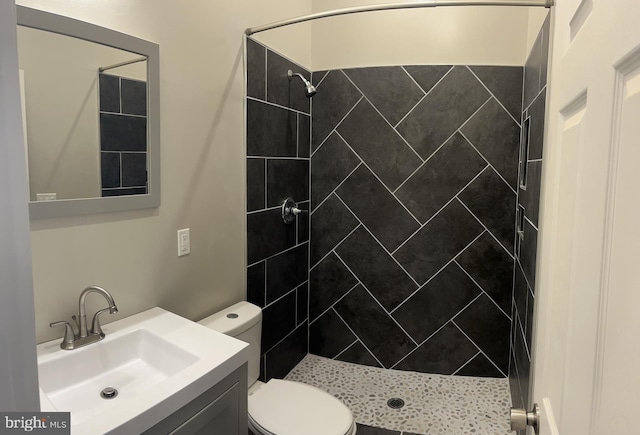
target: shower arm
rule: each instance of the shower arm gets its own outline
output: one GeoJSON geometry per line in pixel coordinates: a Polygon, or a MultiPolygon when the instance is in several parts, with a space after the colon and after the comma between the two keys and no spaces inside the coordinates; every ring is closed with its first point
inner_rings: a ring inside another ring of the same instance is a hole
{"type": "Polygon", "coordinates": [[[367,12],[401,9],[422,8],[442,6],[508,6],[541,7],[549,8],[555,5],[555,0],[425,0],[421,2],[382,4],[333,10],[306,15],[271,23],[264,25],[245,29],[245,34],[248,36],[261,32],[290,25],[327,17],[367,12]]]}

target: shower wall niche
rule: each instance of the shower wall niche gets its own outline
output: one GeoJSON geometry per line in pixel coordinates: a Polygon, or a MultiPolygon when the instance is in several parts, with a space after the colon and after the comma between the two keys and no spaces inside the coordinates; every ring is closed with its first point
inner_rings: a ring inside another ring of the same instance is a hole
{"type": "Polygon", "coordinates": [[[394,66],[322,71],[312,75],[319,92],[313,99],[312,121],[310,286],[309,307],[309,351],[318,355],[360,364],[431,373],[500,377],[508,374],[514,256],[514,236],[523,67],[459,66],[394,66]]]}

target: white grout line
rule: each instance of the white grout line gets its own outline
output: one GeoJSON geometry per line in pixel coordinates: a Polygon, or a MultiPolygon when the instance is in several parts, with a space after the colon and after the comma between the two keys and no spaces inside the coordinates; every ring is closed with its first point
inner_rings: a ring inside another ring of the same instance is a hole
{"type": "Polygon", "coordinates": [[[480,293],[459,311],[444,323],[425,339],[419,343],[418,347],[414,349],[402,358],[391,367],[392,369],[408,357],[413,353],[436,335],[443,329],[444,329],[446,325],[453,321],[453,319],[463,311],[469,306],[475,302],[481,295],[480,293]]]}
{"type": "Polygon", "coordinates": [[[495,95],[475,73],[468,64],[466,67],[471,73],[482,85],[496,101],[509,116],[520,128],[521,124],[521,123],[515,119],[502,103],[499,98],[495,95]]]}
{"type": "Polygon", "coordinates": [[[313,157],[318,150],[328,139],[333,133],[337,133],[337,129],[338,127],[349,115],[357,106],[364,97],[363,95],[362,97],[358,99],[352,108],[351,107],[343,117],[334,127],[320,143],[316,148],[317,149],[313,150],[310,157],[313,157]]]}
{"type": "Polygon", "coordinates": [[[478,150],[478,149],[464,133],[460,130],[459,131],[459,132],[463,137],[486,162],[509,188],[513,193],[517,195],[517,193],[514,189],[506,180],[500,173],[484,155],[483,153],[478,150]]]}
{"type": "Polygon", "coordinates": [[[364,284],[362,284],[365,290],[374,300],[380,307],[384,312],[409,338],[416,346],[417,348],[418,344],[413,338],[402,326],[390,313],[378,300],[364,284]]]}
{"type": "MultiPolygon", "coordinates": [[[[273,301],[265,305],[264,309],[265,308],[269,307],[283,299],[288,296],[293,292],[297,292],[298,288],[308,282],[308,280],[303,281],[303,282],[292,289],[288,290],[285,294],[279,297],[273,301]]],[[[265,303],[266,301],[266,295],[267,291],[265,286],[265,303]]],[[[266,271],[266,266],[265,269],[266,271]]],[[[297,294],[296,297],[297,299],[297,294]]]]}
{"type": "Polygon", "coordinates": [[[411,238],[425,227],[437,216],[452,202],[456,199],[459,194],[461,193],[470,185],[486,170],[488,166],[486,166],[463,187],[448,201],[423,224],[406,240],[397,248],[391,253],[394,254],[411,239],[411,238]]]}
{"type": "MultiPolygon", "coordinates": [[[[252,215],[267,211],[272,211],[278,209],[279,209],[283,206],[277,205],[279,206],[274,206],[257,210],[254,210],[246,212],[247,215],[252,215]]],[[[265,197],[266,195],[266,188],[265,190],[265,197]]]]}
{"type": "Polygon", "coordinates": [[[310,117],[310,114],[303,111],[280,105],[280,104],[275,103],[268,101],[262,100],[255,97],[247,96],[247,100],[249,100],[265,104],[271,106],[286,110],[291,112],[310,117]]]}
{"type": "Polygon", "coordinates": [[[411,109],[392,127],[396,130],[400,124],[421,104],[425,99],[427,96],[426,92],[411,109]]]}
{"type": "Polygon", "coordinates": [[[356,335],[356,339],[349,345],[334,357],[331,359],[336,360],[341,356],[348,350],[360,341],[358,337],[356,335]]]}
{"type": "Polygon", "coordinates": [[[337,303],[338,303],[354,290],[357,286],[362,285],[362,283],[355,276],[353,277],[357,280],[356,284],[351,287],[347,292],[334,302],[326,309],[314,319],[309,323],[310,325],[314,323],[327,313],[329,311],[334,308],[337,303]]]}
{"type": "Polygon", "coordinates": [[[529,218],[525,215],[524,218],[536,231],[537,233],[538,231],[538,229],[529,218]]]}
{"type": "Polygon", "coordinates": [[[493,303],[511,322],[511,316],[508,315],[482,287],[464,268],[457,260],[458,259],[454,259],[454,263],[469,277],[472,281],[493,303]]]}
{"type": "Polygon", "coordinates": [[[346,235],[346,236],[339,241],[336,245],[311,267],[310,272],[326,259],[332,252],[334,253],[335,249],[339,246],[352,234],[363,224],[359,223],[346,235]]]}
{"type": "Polygon", "coordinates": [[[411,298],[431,281],[438,275],[446,268],[461,254],[485,233],[483,231],[476,237],[460,251],[456,254],[444,265],[428,279],[415,291],[410,295],[400,304],[394,309],[391,313],[395,312],[397,310],[411,298]]]}
{"type": "Polygon", "coordinates": [[[405,65],[400,65],[399,67],[420,90],[426,97],[426,95],[427,93],[407,70],[406,71],[405,65]]]}
{"type": "MultiPolygon", "coordinates": [[[[545,85],[531,101],[529,105],[525,108],[523,108],[523,112],[528,111],[531,107],[547,88],[547,84],[545,84],[545,85]]],[[[524,93],[523,95],[523,105],[524,103],[524,93]]],[[[523,84],[523,88],[524,90],[524,86],[523,84]]]]}
{"type": "Polygon", "coordinates": [[[378,109],[369,99],[366,95],[351,79],[347,74],[343,72],[344,75],[363,96],[363,97],[382,118],[392,129],[394,132],[409,148],[421,161],[425,161],[416,150],[409,143],[395,128],[378,109]]]}
{"type": "MultiPolygon", "coordinates": [[[[319,87],[321,83],[322,83],[332,70],[326,70],[324,74],[320,79],[320,80],[316,82],[315,86],[318,87],[319,87]]],[[[312,73],[315,74],[315,73],[316,72],[312,73]]]]}
{"type": "Polygon", "coordinates": [[[263,261],[269,260],[284,253],[300,247],[304,245],[305,244],[309,243],[309,240],[304,242],[285,249],[277,253],[259,260],[253,263],[247,265],[247,268],[255,265],[263,261]]]}
{"type": "Polygon", "coordinates": [[[380,367],[385,368],[386,368],[375,355],[366,345],[359,337],[355,332],[344,319],[335,309],[334,311],[338,316],[345,324],[347,327],[362,344],[363,346],[371,355],[380,365],[380,367]]]}
{"type": "Polygon", "coordinates": [[[263,353],[266,357],[266,354],[270,352],[275,348],[278,346],[288,338],[294,333],[301,327],[302,327],[302,323],[301,325],[296,325],[293,330],[271,347],[263,353]]]}
{"type": "Polygon", "coordinates": [[[491,362],[494,366],[503,376],[507,377],[507,375],[494,363],[492,359],[488,357],[485,352],[481,349],[481,347],[476,344],[466,333],[466,332],[455,323],[455,320],[452,319],[451,322],[474,346],[486,357],[489,362],[491,362]]]}
{"type": "Polygon", "coordinates": [[[472,215],[489,234],[509,256],[509,257],[514,258],[514,255],[511,253],[509,251],[496,237],[485,225],[470,209],[457,195],[453,199],[457,199],[460,204],[472,215]]]}
{"type": "MultiPolygon", "coordinates": [[[[405,268],[400,264],[380,241],[376,237],[357,216],[340,197],[337,193],[336,196],[344,205],[356,218],[360,223],[361,225],[369,234],[380,246],[388,255],[405,273],[419,288],[421,286],[417,282],[405,268]]],[[[339,245],[333,248],[335,250],[339,245]]]]}
{"type": "MultiPolygon", "coordinates": [[[[362,163],[380,183],[381,183],[385,190],[387,190],[399,205],[401,205],[416,222],[420,227],[421,223],[413,214],[402,202],[398,200],[390,189],[377,175],[367,164],[363,159],[362,163]]],[[[341,136],[339,132],[335,131],[342,140],[344,140],[348,147],[359,157],[361,157],[357,153],[345,139],[341,136]]]]}
{"type": "Polygon", "coordinates": [[[467,361],[463,364],[449,376],[453,376],[458,374],[457,373],[470,363],[471,361],[480,355],[481,355],[481,352],[479,351],[467,361]]]}
{"type": "Polygon", "coordinates": [[[402,67],[409,76],[419,87],[425,94],[423,98],[399,121],[395,127],[398,127],[408,116],[428,95],[432,93],[432,92],[445,78],[447,76],[451,73],[455,66],[451,66],[447,72],[427,91],[418,84],[411,74],[407,72],[403,65],[402,67]]]}
{"type": "Polygon", "coordinates": [[[360,162],[332,191],[321,201],[320,202],[310,213],[312,216],[333,194],[337,193],[336,192],[344,183],[362,164],[362,160],[360,160],[360,162]]]}

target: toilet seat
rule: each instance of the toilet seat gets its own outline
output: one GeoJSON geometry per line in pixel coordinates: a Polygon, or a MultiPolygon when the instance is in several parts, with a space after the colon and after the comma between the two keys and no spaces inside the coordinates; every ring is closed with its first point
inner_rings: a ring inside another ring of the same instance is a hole
{"type": "Polygon", "coordinates": [[[351,411],[339,400],[327,393],[315,387],[297,382],[276,379],[272,379],[250,394],[248,400],[248,415],[250,424],[263,435],[350,435],[354,433],[355,425],[351,411]]]}

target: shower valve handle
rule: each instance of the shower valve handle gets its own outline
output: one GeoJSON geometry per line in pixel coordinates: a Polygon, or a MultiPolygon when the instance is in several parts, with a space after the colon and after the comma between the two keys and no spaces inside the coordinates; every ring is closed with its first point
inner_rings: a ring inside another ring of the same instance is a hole
{"type": "Polygon", "coordinates": [[[296,216],[302,213],[308,213],[308,211],[303,209],[298,208],[296,202],[291,198],[287,198],[282,205],[282,218],[285,224],[290,224],[294,221],[296,216]]]}

